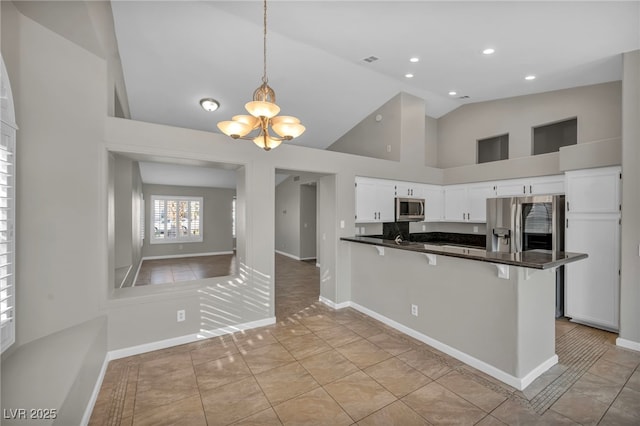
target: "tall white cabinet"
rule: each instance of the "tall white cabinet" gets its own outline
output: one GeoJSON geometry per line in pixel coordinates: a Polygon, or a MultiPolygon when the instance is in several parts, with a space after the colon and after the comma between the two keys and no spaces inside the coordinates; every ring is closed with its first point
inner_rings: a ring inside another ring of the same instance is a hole
{"type": "Polygon", "coordinates": [[[565,315],[573,320],[609,330],[618,330],[619,326],[620,245],[621,175],[620,166],[566,172],[566,218],[565,251],[587,253],[589,257],[584,260],[566,265],[565,290],[565,315]]]}

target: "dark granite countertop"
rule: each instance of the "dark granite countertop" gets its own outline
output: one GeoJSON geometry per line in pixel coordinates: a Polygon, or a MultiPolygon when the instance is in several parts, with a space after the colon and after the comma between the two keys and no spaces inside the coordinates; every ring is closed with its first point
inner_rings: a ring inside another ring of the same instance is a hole
{"type": "Polygon", "coordinates": [[[517,253],[488,252],[483,248],[432,242],[426,243],[410,241],[403,241],[399,244],[392,240],[363,236],[354,236],[352,237],[342,237],[341,240],[346,241],[392,248],[422,253],[429,253],[499,264],[503,264],[536,269],[548,269],[587,258],[588,254],[564,252],[555,252],[547,250],[533,250],[517,253]]]}

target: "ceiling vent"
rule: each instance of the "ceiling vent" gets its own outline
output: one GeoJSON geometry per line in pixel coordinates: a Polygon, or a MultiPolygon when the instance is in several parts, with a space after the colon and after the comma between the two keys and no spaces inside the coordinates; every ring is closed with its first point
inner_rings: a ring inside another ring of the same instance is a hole
{"type": "Polygon", "coordinates": [[[368,57],[363,59],[363,61],[370,63],[371,63],[378,60],[379,58],[374,56],[370,56],[368,57]]]}
{"type": "Polygon", "coordinates": [[[471,97],[467,95],[462,95],[464,96],[461,96],[457,99],[468,99],[471,97]]]}

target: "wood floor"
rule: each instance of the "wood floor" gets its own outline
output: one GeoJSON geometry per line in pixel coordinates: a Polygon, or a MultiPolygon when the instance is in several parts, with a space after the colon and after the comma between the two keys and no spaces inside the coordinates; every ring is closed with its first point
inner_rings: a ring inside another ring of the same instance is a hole
{"type": "Polygon", "coordinates": [[[235,258],[235,254],[221,254],[223,255],[197,256],[180,258],[160,259],[149,259],[143,261],[134,285],[138,286],[181,282],[214,277],[232,275],[236,272],[235,258]]]}
{"type": "Polygon", "coordinates": [[[354,425],[435,425],[439,424],[480,425],[640,425],[640,353],[619,348],[613,343],[616,335],[562,320],[556,321],[556,349],[560,362],[520,392],[459,361],[350,308],[333,310],[317,302],[319,283],[318,271],[313,264],[276,256],[276,306],[277,324],[111,361],[90,421],[90,425],[354,425]]]}

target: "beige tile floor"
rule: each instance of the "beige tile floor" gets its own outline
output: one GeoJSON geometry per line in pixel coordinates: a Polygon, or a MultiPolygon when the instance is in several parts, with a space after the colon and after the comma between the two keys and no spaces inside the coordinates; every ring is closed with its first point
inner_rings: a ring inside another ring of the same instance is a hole
{"type": "Polygon", "coordinates": [[[109,365],[90,423],[96,425],[399,425],[455,424],[460,425],[544,425],[567,424],[640,425],[640,353],[619,348],[614,345],[615,335],[561,320],[556,323],[557,352],[561,361],[522,392],[516,390],[434,349],[396,331],[352,309],[332,310],[317,302],[317,270],[314,265],[276,256],[276,304],[287,299],[287,306],[278,306],[278,324],[112,361],[109,365]],[[316,278],[300,280],[307,289],[296,288],[296,276],[316,273],[316,278]]]}

